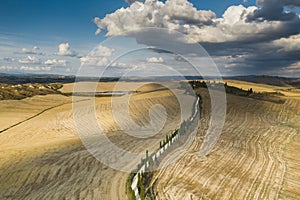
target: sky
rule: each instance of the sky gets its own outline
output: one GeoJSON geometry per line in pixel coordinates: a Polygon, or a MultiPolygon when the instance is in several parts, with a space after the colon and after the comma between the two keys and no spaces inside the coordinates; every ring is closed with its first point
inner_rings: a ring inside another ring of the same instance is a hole
{"type": "Polygon", "coordinates": [[[205,65],[206,69],[198,68],[214,75],[212,64],[217,65],[217,71],[224,76],[261,74],[281,76],[300,77],[300,0],[234,0],[220,1],[198,0],[124,0],[91,0],[87,1],[79,0],[47,0],[43,1],[33,0],[2,0],[0,8],[0,73],[74,74],[83,73],[93,75],[95,71],[111,76],[119,76],[123,74],[143,75],[164,74],[169,75],[170,71],[187,75],[198,75],[190,64],[205,65]],[[168,36],[150,29],[151,34],[143,30],[148,27],[168,29],[173,33],[168,36]],[[161,40],[161,44],[150,42],[149,38],[161,40]],[[158,51],[162,47],[179,52],[158,51]],[[212,59],[212,63],[207,60],[203,61],[204,54],[212,59]],[[182,37],[174,33],[175,31],[181,33],[182,37]],[[187,51],[194,48],[195,52],[187,51]]]}

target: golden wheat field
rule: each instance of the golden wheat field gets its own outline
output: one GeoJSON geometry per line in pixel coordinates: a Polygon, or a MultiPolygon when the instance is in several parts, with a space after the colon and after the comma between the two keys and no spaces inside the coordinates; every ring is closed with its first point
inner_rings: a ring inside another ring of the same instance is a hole
{"type": "MultiPolygon", "coordinates": [[[[227,111],[226,122],[221,137],[213,151],[204,159],[199,159],[199,152],[204,136],[209,124],[210,98],[206,89],[197,90],[203,98],[202,115],[197,136],[189,149],[177,162],[155,172],[153,182],[157,199],[191,200],[216,199],[300,199],[300,159],[299,155],[300,147],[299,125],[300,117],[300,99],[297,95],[281,97],[286,100],[284,104],[280,104],[231,95],[227,95],[227,111]]],[[[104,199],[121,200],[126,199],[126,181],[129,174],[115,170],[103,164],[91,155],[83,145],[78,135],[73,117],[72,104],[72,97],[60,95],[47,95],[17,100],[10,100],[0,101],[0,138],[0,199],[104,199]]],[[[157,141],[164,139],[165,135],[171,133],[180,123],[180,110],[178,101],[172,92],[156,84],[146,83],[140,88],[137,83],[124,83],[120,90],[126,91],[128,87],[137,87],[141,93],[133,94],[129,102],[130,121],[128,117],[122,117],[122,128],[127,129],[135,129],[133,122],[141,126],[146,126],[150,123],[149,110],[151,106],[159,104],[164,107],[168,116],[166,123],[160,133],[145,141],[127,136],[116,123],[113,117],[111,107],[111,98],[115,98],[120,115],[125,112],[126,107],[123,100],[127,96],[115,97],[101,97],[93,99],[89,97],[83,97],[79,102],[74,102],[80,109],[80,115],[84,117],[94,109],[98,120],[108,137],[114,142],[123,148],[132,151],[142,151],[146,148],[151,151],[158,148],[157,141]]],[[[102,83],[97,91],[111,91],[116,83],[102,83]]],[[[67,84],[60,90],[66,93],[73,91],[73,84],[67,84]]],[[[269,86],[260,85],[262,91],[269,91],[269,86]]],[[[91,83],[82,83],[84,87],[89,88],[91,83]]],[[[259,87],[246,83],[253,88],[259,87]]]]}
{"type": "MultiPolygon", "coordinates": [[[[106,166],[90,155],[81,142],[77,133],[73,118],[72,105],[72,98],[59,95],[49,95],[45,96],[37,96],[21,100],[6,100],[0,102],[1,110],[0,114],[1,124],[0,128],[3,132],[0,135],[0,199],[122,199],[126,197],[125,189],[128,173],[116,171],[106,166]]],[[[145,151],[145,147],[150,151],[158,148],[159,142],[166,134],[173,131],[179,120],[179,108],[178,103],[173,93],[154,84],[144,83],[144,87],[138,88],[143,93],[131,95],[129,106],[130,116],[136,124],[143,126],[149,124],[149,116],[148,111],[152,105],[158,104],[163,105],[168,115],[166,123],[162,130],[153,139],[144,140],[127,137],[116,124],[113,118],[111,108],[111,98],[116,98],[118,112],[122,113],[127,108],[122,100],[123,97],[102,97],[93,99],[86,97],[75,103],[81,108],[80,116],[84,116],[91,112],[91,108],[95,108],[96,115],[107,135],[114,142],[123,148],[134,151],[145,151]]],[[[122,118],[123,128],[134,129],[133,123],[127,118],[122,118]]],[[[72,92],[73,86],[69,84],[63,90],[67,92],[72,92]]],[[[114,83],[105,83],[104,88],[112,89],[114,83]]],[[[89,83],[82,83],[88,87],[89,83]]]]}
{"type": "MultiPolygon", "coordinates": [[[[203,116],[201,120],[201,126],[198,132],[198,136],[193,144],[182,158],[176,163],[171,165],[167,168],[157,171],[153,181],[158,199],[206,199],[271,199],[300,199],[300,159],[299,155],[300,149],[300,98],[285,97],[285,104],[279,104],[230,95],[227,95],[227,113],[225,125],[220,139],[214,150],[205,159],[199,159],[199,151],[207,128],[209,123],[209,114],[210,106],[208,92],[202,89],[198,92],[200,92],[204,100],[203,111],[203,116]]],[[[247,82],[247,85],[256,89],[257,86],[247,82]]],[[[270,90],[268,86],[264,89],[260,86],[262,91],[270,90]]]]}
{"type": "Polygon", "coordinates": [[[251,88],[256,92],[265,93],[263,92],[276,93],[280,93],[287,97],[293,98],[297,98],[300,97],[300,90],[299,88],[291,87],[276,86],[263,84],[246,82],[244,81],[234,80],[228,79],[230,80],[224,80],[228,85],[247,90],[251,88]]]}

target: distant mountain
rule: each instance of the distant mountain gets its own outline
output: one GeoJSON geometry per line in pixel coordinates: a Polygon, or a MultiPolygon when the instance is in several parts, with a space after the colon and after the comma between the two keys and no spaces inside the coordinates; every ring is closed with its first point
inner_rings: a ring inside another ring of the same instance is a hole
{"type": "MultiPolygon", "coordinates": [[[[98,77],[77,77],[72,75],[66,76],[68,75],[48,75],[26,74],[10,74],[0,73],[0,83],[13,84],[38,83],[42,84],[57,83],[69,83],[77,81],[99,81],[98,77]]],[[[277,86],[287,86],[300,87],[300,78],[291,78],[271,76],[262,76],[250,75],[248,76],[241,76],[223,77],[223,79],[231,79],[244,81],[249,82],[265,84],[277,86]]],[[[166,81],[181,80],[200,80],[204,78],[197,76],[184,76],[186,77],[178,76],[154,76],[152,77],[102,77],[100,80],[102,82],[120,81],[137,82],[145,82],[143,81],[152,82],[166,81]]],[[[205,79],[218,79],[219,77],[210,76],[212,77],[205,77],[205,79]]]]}
{"type": "MultiPolygon", "coordinates": [[[[77,81],[99,81],[99,78],[91,77],[77,77],[70,75],[71,76],[59,75],[47,75],[27,74],[10,74],[0,73],[0,83],[9,84],[16,84],[37,83],[43,84],[58,83],[71,83],[77,81]]],[[[113,81],[118,81],[119,79],[120,78],[110,77],[105,77],[100,79],[100,81],[104,82],[113,81]]]]}
{"type": "Polygon", "coordinates": [[[12,84],[16,84],[35,83],[45,84],[52,83],[64,83],[73,82],[75,81],[75,77],[74,76],[70,76],[52,75],[42,75],[22,74],[8,74],[0,73],[0,83],[12,84]]]}
{"type": "Polygon", "coordinates": [[[300,87],[300,78],[290,78],[274,76],[238,76],[236,77],[230,77],[230,79],[240,80],[243,81],[257,83],[272,85],[277,86],[287,86],[300,87]]]}

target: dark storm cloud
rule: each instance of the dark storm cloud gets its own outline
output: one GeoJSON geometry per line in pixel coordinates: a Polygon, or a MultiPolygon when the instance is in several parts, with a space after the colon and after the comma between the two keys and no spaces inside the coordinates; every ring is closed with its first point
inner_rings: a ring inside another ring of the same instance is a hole
{"type": "Polygon", "coordinates": [[[248,20],[261,20],[259,21],[266,20],[272,20],[288,21],[296,19],[300,19],[296,13],[292,12],[284,12],[284,7],[287,6],[300,6],[300,1],[298,0],[257,0],[257,4],[261,6],[261,8],[256,10],[253,14],[248,16],[248,20]]]}
{"type": "Polygon", "coordinates": [[[286,51],[281,47],[276,46],[270,43],[245,43],[231,42],[227,43],[207,43],[202,45],[215,60],[218,65],[218,58],[224,58],[220,61],[219,66],[226,62],[225,66],[231,74],[229,75],[240,74],[266,74],[270,75],[274,74],[278,72],[283,73],[285,69],[295,63],[300,62],[300,50],[286,51]]]}

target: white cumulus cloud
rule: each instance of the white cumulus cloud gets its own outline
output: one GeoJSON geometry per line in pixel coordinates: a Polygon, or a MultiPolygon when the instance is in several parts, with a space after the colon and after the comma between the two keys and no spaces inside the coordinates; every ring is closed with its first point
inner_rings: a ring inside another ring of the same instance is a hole
{"type": "Polygon", "coordinates": [[[280,47],[285,51],[300,51],[300,34],[296,35],[294,35],[287,38],[282,38],[274,41],[273,44],[278,47],[280,47]]]}
{"type": "Polygon", "coordinates": [[[189,25],[185,26],[185,33],[192,39],[197,42],[222,42],[245,41],[251,41],[253,42],[265,40],[270,40],[297,33],[297,23],[300,28],[300,21],[287,22],[285,21],[269,21],[265,20],[260,22],[255,21],[248,21],[248,16],[255,12],[258,8],[254,6],[248,7],[247,8],[241,5],[237,6],[231,6],[226,10],[221,18],[216,19],[214,25],[200,27],[193,25],[189,25]]]}
{"type": "Polygon", "coordinates": [[[216,16],[214,12],[210,11],[202,10],[197,10],[191,3],[186,0],[167,0],[166,3],[156,0],[146,0],[145,3],[140,2],[136,1],[127,8],[123,8],[119,9],[112,14],[108,14],[105,18],[101,19],[97,17],[93,20],[98,27],[97,33],[100,33],[104,29],[108,31],[107,36],[123,35],[125,32],[135,30],[146,27],[158,27],[174,29],[180,29],[182,23],[189,24],[196,24],[200,26],[204,24],[211,24],[216,16]]]}
{"type": "Polygon", "coordinates": [[[0,66],[0,70],[5,70],[6,71],[13,70],[17,70],[18,68],[14,66],[0,66]]]}
{"type": "Polygon", "coordinates": [[[151,27],[166,28],[179,31],[185,34],[190,38],[190,42],[207,42],[218,43],[223,42],[246,41],[246,42],[253,41],[271,40],[296,34],[300,31],[300,20],[295,18],[290,21],[284,20],[272,20],[252,21],[248,19],[261,9],[256,6],[245,7],[242,5],[228,7],[221,18],[217,18],[214,12],[207,10],[199,10],[195,7],[187,0],[168,0],[164,3],[157,0],[146,0],[145,3],[139,2],[135,2],[127,8],[122,8],[117,10],[113,13],[107,15],[102,19],[96,17],[94,21],[98,28],[97,33],[99,33],[103,30],[107,30],[107,36],[111,36],[126,35],[126,32],[141,29],[147,27],[151,27]]]}
{"type": "Polygon", "coordinates": [[[109,56],[110,57],[114,54],[115,50],[111,48],[105,46],[99,45],[88,55],[80,58],[81,64],[85,65],[96,66],[105,66],[109,64],[110,62],[109,56]]]}
{"type": "Polygon", "coordinates": [[[22,71],[49,71],[53,68],[49,67],[45,67],[33,66],[35,67],[31,66],[21,66],[20,69],[22,71]]]}
{"type": "Polygon", "coordinates": [[[289,74],[290,75],[296,75],[300,73],[300,61],[299,61],[295,63],[294,63],[285,69],[285,72],[289,74]]]}
{"type": "Polygon", "coordinates": [[[45,61],[44,64],[46,65],[61,66],[66,66],[67,62],[66,60],[62,60],[52,59],[53,60],[49,59],[45,61]]]}
{"type": "Polygon", "coordinates": [[[127,67],[127,64],[125,63],[119,62],[115,62],[110,65],[113,67],[127,67]]]}
{"type": "MultiPolygon", "coordinates": [[[[121,8],[103,18],[94,18],[94,21],[98,28],[96,33],[100,33],[103,30],[107,31],[107,36],[124,36],[135,37],[138,43],[146,45],[155,46],[156,41],[148,40],[146,27],[151,27],[164,28],[181,32],[188,37],[182,42],[179,37],[172,37],[171,33],[169,37],[180,42],[184,51],[189,52],[189,48],[185,48],[186,43],[200,43],[216,61],[227,73],[246,74],[254,74],[258,73],[265,74],[276,73],[290,67],[289,70],[294,70],[300,65],[292,63],[299,61],[300,43],[300,21],[299,14],[300,0],[256,0],[257,6],[246,7],[242,5],[229,6],[221,17],[216,17],[214,12],[207,10],[201,10],[197,8],[187,0],[168,0],[164,1],[156,0],[149,0],[141,1],[127,0],[130,6],[125,8],[121,8]],[[139,31],[133,33],[130,31],[139,31]]],[[[169,38],[160,37],[159,30],[157,30],[158,36],[162,42],[169,38]]],[[[150,61],[158,62],[158,58],[149,60],[150,61]]],[[[105,57],[101,62],[105,61],[105,57]]]]}
{"type": "Polygon", "coordinates": [[[165,60],[161,57],[157,58],[158,57],[152,57],[145,59],[148,61],[146,62],[153,63],[163,63],[164,61],[165,60]]]}
{"type": "Polygon", "coordinates": [[[24,64],[40,64],[41,63],[40,59],[36,58],[38,57],[32,56],[26,56],[28,57],[24,59],[20,59],[19,62],[19,63],[24,64]]]}
{"type": "Polygon", "coordinates": [[[70,44],[68,43],[62,43],[58,45],[58,50],[57,55],[64,56],[68,56],[73,57],[77,56],[77,53],[74,51],[70,49],[70,44]]]}
{"type": "Polygon", "coordinates": [[[39,50],[40,48],[36,46],[34,46],[34,47],[30,49],[24,48],[23,48],[18,52],[16,53],[23,54],[32,54],[43,55],[43,53],[39,52],[39,50]]]}

